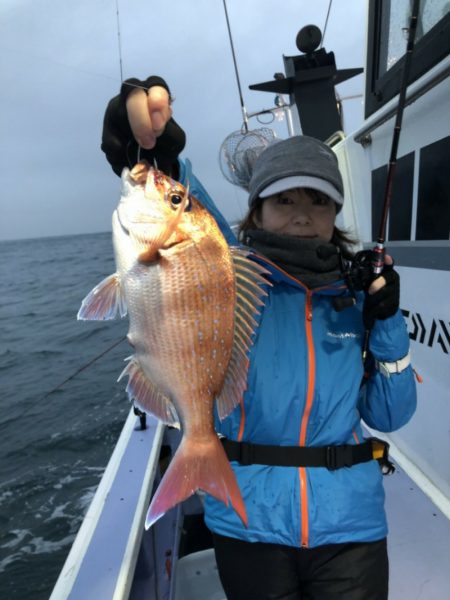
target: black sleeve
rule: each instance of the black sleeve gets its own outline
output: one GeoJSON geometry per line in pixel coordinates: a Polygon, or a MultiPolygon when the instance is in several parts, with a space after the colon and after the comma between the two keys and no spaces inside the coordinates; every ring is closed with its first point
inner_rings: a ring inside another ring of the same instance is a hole
{"type": "MultiPolygon", "coordinates": [[[[170,94],[170,90],[163,78],[152,76],[143,81],[133,78],[122,83],[120,94],[111,99],[107,107],[104,117],[101,148],[115,173],[120,176],[121,172],[124,167],[130,168],[138,162],[138,145],[133,136],[128,120],[126,108],[126,100],[129,94],[136,86],[142,87],[147,90],[151,87],[157,85],[164,87],[170,94]]],[[[140,158],[144,159],[153,164],[155,159],[159,169],[176,179],[179,175],[177,158],[185,146],[185,133],[172,117],[167,124],[164,133],[158,137],[155,147],[151,150],[140,149],[140,158]]]]}

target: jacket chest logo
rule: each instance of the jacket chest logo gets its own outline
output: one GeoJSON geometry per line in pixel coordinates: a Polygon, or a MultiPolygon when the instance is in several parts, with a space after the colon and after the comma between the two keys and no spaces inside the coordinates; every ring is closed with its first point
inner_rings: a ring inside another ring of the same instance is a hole
{"type": "Polygon", "coordinates": [[[334,338],[345,340],[343,339],[354,339],[359,338],[361,337],[359,333],[351,332],[339,332],[327,331],[327,336],[334,338]]]}

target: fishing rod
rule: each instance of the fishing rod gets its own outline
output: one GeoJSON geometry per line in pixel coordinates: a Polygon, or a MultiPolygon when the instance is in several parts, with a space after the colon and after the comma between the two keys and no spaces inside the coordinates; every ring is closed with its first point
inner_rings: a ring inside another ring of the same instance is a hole
{"type": "MultiPolygon", "coordinates": [[[[378,235],[375,247],[368,252],[364,251],[355,255],[355,267],[361,274],[368,259],[370,259],[370,270],[369,283],[381,275],[385,266],[385,243],[387,220],[391,203],[393,182],[396,169],[398,148],[406,99],[406,95],[410,72],[412,55],[414,47],[418,18],[420,0],[414,0],[413,3],[409,25],[407,32],[408,37],[401,83],[399,93],[399,98],[395,122],[384,194],[382,213],[378,235]]],[[[370,326],[366,328],[363,346],[362,358],[365,364],[367,358],[370,332],[370,326]]],[[[365,285],[359,289],[367,289],[365,285]]],[[[354,288],[358,289],[354,284],[354,288]]]]}
{"type": "Polygon", "coordinates": [[[383,208],[379,231],[376,245],[373,249],[372,262],[372,269],[373,275],[377,276],[381,274],[384,266],[384,248],[388,215],[391,202],[393,181],[397,163],[397,153],[401,130],[404,109],[406,102],[406,94],[408,83],[413,49],[415,40],[420,0],[414,0],[412,10],[408,31],[408,38],[401,84],[400,88],[398,105],[393,136],[387,176],[384,195],[383,208]]]}
{"type": "Polygon", "coordinates": [[[223,0],[223,4],[224,8],[227,27],[230,43],[236,78],[238,89],[240,101],[243,118],[243,128],[245,129],[245,133],[248,133],[248,117],[246,108],[244,103],[241,85],[240,80],[235,53],[228,13],[227,9],[226,0],[223,0]]]}
{"type": "MultiPolygon", "coordinates": [[[[102,357],[109,352],[114,348],[127,339],[127,336],[123,336],[86,364],[78,369],[63,381],[59,384],[53,388],[43,396],[42,400],[44,400],[57,390],[61,389],[64,385],[75,377],[81,372],[89,367],[102,357]]],[[[146,413],[142,411],[133,403],[133,410],[135,415],[139,417],[141,430],[146,430],[146,413]]]]}
{"type": "Polygon", "coordinates": [[[123,336],[107,348],[101,353],[95,357],[89,362],[78,369],[63,381],[59,384],[53,388],[43,396],[42,400],[44,400],[48,397],[53,393],[61,388],[81,372],[89,367],[103,356],[121,343],[127,339],[127,336],[123,336]]]}
{"type": "MultiPolygon", "coordinates": [[[[334,309],[339,311],[356,304],[356,291],[368,290],[372,281],[381,275],[385,266],[385,241],[387,220],[392,197],[392,190],[397,161],[397,155],[404,110],[406,103],[406,95],[417,26],[420,0],[414,0],[409,23],[407,45],[400,89],[387,175],[385,186],[381,220],[375,247],[370,250],[363,250],[357,253],[350,262],[346,262],[340,251],[338,254],[340,269],[347,283],[351,297],[336,297],[333,302],[334,309]]],[[[362,353],[363,363],[366,364],[371,326],[366,324],[362,353]]]]}

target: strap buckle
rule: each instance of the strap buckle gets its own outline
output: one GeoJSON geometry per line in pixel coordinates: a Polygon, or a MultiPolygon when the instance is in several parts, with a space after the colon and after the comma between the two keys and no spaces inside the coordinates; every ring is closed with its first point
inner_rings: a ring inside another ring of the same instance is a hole
{"type": "Polygon", "coordinates": [[[395,466],[389,458],[389,450],[390,446],[389,443],[381,439],[374,437],[369,438],[372,445],[372,454],[374,459],[378,461],[383,475],[390,475],[396,471],[395,466]]]}
{"type": "Polygon", "coordinates": [[[240,442],[239,447],[239,454],[238,461],[241,465],[246,466],[254,464],[255,458],[254,445],[250,443],[244,442],[240,442]]]}
{"type": "Polygon", "coordinates": [[[336,470],[343,467],[350,467],[354,464],[353,461],[353,455],[352,446],[348,445],[340,446],[331,446],[326,446],[325,460],[326,464],[326,468],[331,471],[336,470]]]}
{"type": "Polygon", "coordinates": [[[411,356],[409,351],[406,356],[400,359],[393,362],[375,361],[375,366],[385,377],[389,378],[391,374],[399,374],[408,367],[411,363],[411,356]]]}

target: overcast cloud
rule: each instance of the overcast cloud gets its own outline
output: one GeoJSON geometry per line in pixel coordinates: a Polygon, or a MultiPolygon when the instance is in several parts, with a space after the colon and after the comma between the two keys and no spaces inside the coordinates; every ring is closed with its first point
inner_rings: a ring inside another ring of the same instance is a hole
{"type": "MultiPolygon", "coordinates": [[[[1,90],[0,95],[0,160],[1,164],[0,239],[10,239],[106,231],[110,229],[111,214],[118,200],[119,180],[113,173],[100,150],[102,119],[107,102],[120,89],[120,70],[115,0],[2,0],[0,7],[1,90]]],[[[168,0],[157,2],[146,0],[119,0],[123,77],[157,75],[165,77],[175,97],[174,116],[186,131],[188,141],[183,156],[191,159],[196,173],[229,220],[242,217],[246,207],[245,194],[224,180],[218,162],[219,148],[226,136],[241,127],[242,117],[228,37],[222,0],[168,0]]],[[[245,103],[249,112],[272,107],[274,98],[271,94],[249,91],[248,85],[272,79],[274,72],[283,71],[283,55],[296,55],[295,37],[300,27],[313,23],[323,28],[330,0],[227,0],[245,103]]],[[[333,0],[324,46],[335,53],[338,68],[363,67],[366,30],[366,3],[362,0],[333,0]]],[[[344,101],[344,118],[347,134],[362,122],[362,102],[362,98],[344,101]]],[[[363,93],[363,76],[358,76],[338,87],[342,97],[363,93]]],[[[286,138],[287,130],[284,124],[277,126],[278,134],[286,138]]],[[[251,128],[262,126],[255,120],[251,120],[251,128]]]]}

